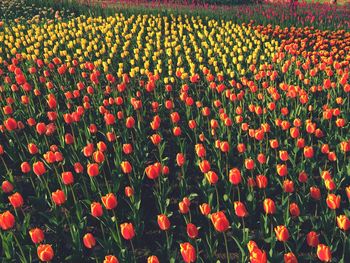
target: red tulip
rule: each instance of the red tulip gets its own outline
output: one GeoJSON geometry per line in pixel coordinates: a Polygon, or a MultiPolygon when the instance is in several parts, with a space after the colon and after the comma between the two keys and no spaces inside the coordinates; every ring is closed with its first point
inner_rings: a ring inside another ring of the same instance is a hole
{"type": "Polygon", "coordinates": [[[103,215],[103,211],[102,206],[101,204],[97,202],[93,202],[91,205],[91,214],[95,217],[101,217],[103,215]]]}
{"type": "Polygon", "coordinates": [[[298,263],[298,261],[295,255],[291,252],[284,254],[284,263],[298,263]]]}
{"type": "Polygon", "coordinates": [[[13,194],[8,197],[9,200],[11,204],[14,208],[18,208],[22,207],[22,206],[24,202],[21,194],[17,192],[13,194]]]}
{"type": "Polygon", "coordinates": [[[234,168],[229,171],[229,181],[234,185],[238,185],[241,181],[241,173],[239,169],[235,168],[234,168]]]}
{"type": "Polygon", "coordinates": [[[88,234],[85,234],[83,238],[83,242],[85,247],[90,249],[94,247],[96,245],[96,241],[94,237],[91,233],[86,233],[88,234]]]}
{"type": "Polygon", "coordinates": [[[180,251],[184,261],[187,263],[191,263],[196,261],[196,253],[195,249],[190,243],[186,242],[187,243],[181,243],[180,246],[180,251]]]}
{"type": "Polygon", "coordinates": [[[39,228],[34,228],[29,231],[29,234],[33,243],[36,244],[41,243],[44,239],[44,235],[43,231],[39,228]]]}
{"type": "Polygon", "coordinates": [[[99,165],[96,163],[90,163],[92,164],[88,164],[87,167],[87,172],[90,177],[94,177],[98,175],[99,173],[99,165]]]}
{"type": "Polygon", "coordinates": [[[236,201],[234,203],[235,214],[239,217],[244,217],[248,216],[248,213],[245,206],[242,202],[236,201]]]}
{"type": "Polygon", "coordinates": [[[121,233],[124,239],[129,240],[131,240],[135,235],[134,228],[132,224],[130,223],[124,223],[120,225],[121,231],[121,233]]]}
{"type": "Polygon", "coordinates": [[[43,162],[39,161],[33,164],[33,171],[37,176],[41,176],[42,175],[46,172],[46,168],[43,162]]]}
{"type": "Polygon", "coordinates": [[[307,241],[308,246],[313,247],[317,247],[318,243],[319,245],[319,241],[318,234],[314,231],[310,231],[307,235],[306,239],[307,241]]]}
{"type": "Polygon", "coordinates": [[[61,190],[58,189],[58,190],[52,193],[52,199],[54,203],[58,206],[59,206],[65,203],[66,199],[65,193],[61,190]]]}
{"type": "Polygon", "coordinates": [[[10,193],[12,192],[14,188],[12,184],[8,181],[3,181],[2,185],[1,186],[3,192],[6,193],[10,193]]]}
{"type": "Polygon", "coordinates": [[[5,211],[5,212],[0,214],[0,228],[3,230],[7,230],[13,228],[15,223],[15,218],[10,211],[5,211]]]}
{"type": "Polygon", "coordinates": [[[188,237],[193,238],[191,239],[195,239],[198,235],[198,231],[197,227],[193,224],[192,223],[188,223],[186,228],[188,237]]]}
{"type": "Polygon", "coordinates": [[[157,216],[157,221],[159,226],[161,230],[165,231],[169,229],[170,227],[170,222],[167,216],[163,214],[157,216]]]}

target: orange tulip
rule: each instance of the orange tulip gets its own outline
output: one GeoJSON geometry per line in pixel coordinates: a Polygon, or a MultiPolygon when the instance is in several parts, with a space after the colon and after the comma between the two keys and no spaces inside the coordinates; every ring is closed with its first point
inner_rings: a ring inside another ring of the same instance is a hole
{"type": "Polygon", "coordinates": [[[225,215],[224,212],[220,211],[220,212],[213,213],[211,216],[211,220],[213,224],[215,229],[219,232],[224,232],[228,230],[229,226],[230,225],[228,220],[225,215]]]}
{"type": "Polygon", "coordinates": [[[320,260],[324,262],[330,262],[332,258],[330,248],[327,246],[323,244],[318,244],[317,249],[317,255],[320,260]]]}
{"type": "Polygon", "coordinates": [[[116,259],[118,258],[112,255],[108,255],[106,256],[105,257],[103,263],[119,263],[118,259],[116,259]]]}
{"type": "Polygon", "coordinates": [[[208,216],[209,215],[211,210],[210,206],[206,203],[204,203],[199,206],[201,212],[204,216],[208,216]]]}
{"type": "Polygon", "coordinates": [[[267,261],[267,256],[265,251],[258,248],[259,247],[254,247],[250,253],[250,262],[253,263],[266,263],[267,261]]]}
{"type": "Polygon", "coordinates": [[[288,240],[289,236],[289,232],[287,228],[283,225],[280,225],[274,228],[275,231],[277,240],[282,242],[286,242],[288,240]]]}
{"type": "Polygon", "coordinates": [[[337,224],[340,229],[346,231],[349,229],[350,229],[350,222],[349,218],[344,215],[339,215],[338,217],[337,215],[336,221],[337,219],[337,224]]]}
{"type": "Polygon", "coordinates": [[[340,203],[341,199],[340,195],[337,195],[337,196],[334,194],[328,194],[326,201],[328,207],[333,210],[338,209],[340,207],[340,203]]]}
{"type": "Polygon", "coordinates": [[[52,245],[45,244],[41,244],[43,245],[39,245],[37,249],[37,253],[38,257],[40,260],[45,262],[50,261],[52,260],[54,256],[54,252],[51,246],[52,245]]]}
{"type": "Polygon", "coordinates": [[[218,175],[213,171],[209,171],[208,173],[205,173],[205,176],[209,183],[213,185],[217,183],[218,179],[218,175]]]}
{"type": "Polygon", "coordinates": [[[196,258],[196,253],[195,249],[190,243],[186,242],[187,243],[181,243],[180,246],[180,251],[184,261],[187,263],[190,263],[195,262],[196,258]]]}
{"type": "Polygon", "coordinates": [[[268,198],[264,200],[263,205],[264,210],[266,214],[274,214],[276,210],[275,204],[273,200],[268,198]]]}
{"type": "Polygon", "coordinates": [[[132,168],[131,164],[127,161],[123,161],[120,165],[123,172],[123,173],[128,174],[130,174],[132,172],[132,168]]]}
{"type": "Polygon", "coordinates": [[[102,197],[101,198],[102,202],[106,209],[109,210],[114,209],[117,205],[118,204],[116,196],[112,193],[110,193],[106,195],[102,197]]]}
{"type": "Polygon", "coordinates": [[[152,255],[153,256],[149,256],[147,259],[147,263],[160,263],[158,258],[156,256],[152,255]]]}

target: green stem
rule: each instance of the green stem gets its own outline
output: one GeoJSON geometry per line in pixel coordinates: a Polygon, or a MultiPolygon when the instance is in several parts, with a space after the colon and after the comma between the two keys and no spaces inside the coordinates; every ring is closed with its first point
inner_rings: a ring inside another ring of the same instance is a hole
{"type": "Polygon", "coordinates": [[[24,261],[27,262],[26,259],[26,258],[22,249],[22,247],[18,240],[16,236],[13,232],[11,232],[17,245],[19,249],[21,254],[24,261]]]}
{"type": "Polygon", "coordinates": [[[230,263],[229,252],[228,251],[228,247],[226,234],[224,231],[223,235],[224,237],[225,247],[226,251],[227,263],[230,263]]]}

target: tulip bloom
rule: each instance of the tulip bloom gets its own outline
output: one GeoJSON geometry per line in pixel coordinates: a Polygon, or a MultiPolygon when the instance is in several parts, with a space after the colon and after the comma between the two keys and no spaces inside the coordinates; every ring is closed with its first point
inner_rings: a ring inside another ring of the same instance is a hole
{"type": "Polygon", "coordinates": [[[86,233],[88,234],[85,234],[83,238],[83,242],[85,247],[90,249],[94,247],[96,245],[96,241],[94,237],[91,233],[86,233]]]}
{"type": "Polygon", "coordinates": [[[274,214],[276,210],[275,204],[273,200],[268,198],[264,200],[263,205],[264,210],[266,214],[274,214]]]}
{"type": "Polygon", "coordinates": [[[62,190],[58,189],[58,190],[52,193],[52,199],[54,203],[58,206],[59,206],[65,203],[66,199],[65,193],[62,190]]]}
{"type": "Polygon", "coordinates": [[[108,255],[106,256],[105,257],[103,263],[119,263],[118,259],[116,259],[118,258],[112,255],[108,255]]]}
{"type": "Polygon", "coordinates": [[[239,217],[244,217],[248,216],[248,213],[245,206],[242,202],[236,201],[234,203],[235,214],[239,217]]]}
{"type": "Polygon", "coordinates": [[[330,262],[332,258],[330,248],[327,246],[323,244],[318,244],[317,249],[317,256],[321,261],[326,262],[330,262]]]}
{"type": "Polygon", "coordinates": [[[250,252],[250,256],[249,258],[251,263],[266,263],[267,261],[267,256],[265,251],[258,248],[259,247],[254,247],[250,252]]]}
{"type": "Polygon", "coordinates": [[[39,176],[43,175],[46,171],[46,169],[44,163],[40,161],[39,161],[33,164],[33,172],[38,176],[39,176]]]}
{"type": "Polygon", "coordinates": [[[215,229],[219,232],[224,232],[228,230],[229,226],[230,225],[228,220],[225,215],[224,212],[220,211],[220,212],[213,213],[211,216],[211,220],[215,229]]]}
{"type": "Polygon", "coordinates": [[[159,166],[155,164],[151,165],[150,165],[146,167],[145,171],[146,175],[148,178],[153,180],[159,177],[160,173],[161,173],[160,166],[159,166]]]}
{"type": "Polygon", "coordinates": [[[283,225],[280,225],[274,228],[275,231],[277,240],[282,242],[286,242],[288,240],[289,236],[289,232],[287,228],[283,225]]]}
{"type": "Polygon", "coordinates": [[[284,263],[298,263],[298,261],[295,255],[291,252],[284,254],[284,263]]]}
{"type": "Polygon", "coordinates": [[[190,243],[186,242],[187,243],[181,243],[180,246],[180,251],[184,261],[187,263],[191,263],[196,261],[196,253],[195,249],[190,243]]]}
{"type": "Polygon", "coordinates": [[[340,207],[340,203],[341,199],[340,195],[337,195],[337,196],[334,194],[328,194],[326,201],[328,207],[333,210],[338,209],[340,207]]]}
{"type": "Polygon", "coordinates": [[[99,173],[99,167],[97,163],[91,163],[93,164],[88,164],[87,168],[87,172],[90,177],[94,177],[98,175],[99,173]]]}
{"type": "Polygon", "coordinates": [[[102,202],[106,209],[109,210],[114,209],[117,205],[118,204],[116,196],[112,193],[110,193],[106,195],[102,197],[101,198],[102,202]]]}
{"type": "Polygon", "coordinates": [[[339,228],[340,229],[344,231],[348,231],[346,230],[350,229],[350,222],[349,218],[344,215],[339,215],[338,217],[337,215],[336,221],[337,219],[337,224],[339,228]]]}
{"type": "Polygon", "coordinates": [[[200,169],[202,173],[205,173],[209,172],[211,168],[210,164],[207,160],[203,160],[199,165],[200,169]]]}
{"type": "Polygon", "coordinates": [[[318,234],[314,231],[310,231],[307,235],[306,239],[307,241],[308,246],[313,247],[317,247],[318,243],[319,245],[319,241],[318,234]]]}
{"type": "Polygon", "coordinates": [[[170,222],[167,216],[163,214],[157,216],[157,221],[160,229],[164,231],[168,230],[170,227],[170,222]]]}
{"type": "Polygon", "coordinates": [[[241,173],[239,169],[235,168],[234,168],[229,171],[229,179],[230,183],[234,185],[238,185],[241,181],[241,173]]]}
{"type": "Polygon", "coordinates": [[[14,187],[9,181],[3,181],[1,187],[2,191],[5,193],[11,193],[13,191],[14,187]]]}
{"type": "Polygon", "coordinates": [[[199,206],[201,212],[204,216],[208,216],[210,213],[211,209],[209,205],[210,204],[204,203],[199,206]]]}
{"type": "Polygon", "coordinates": [[[213,185],[217,183],[218,179],[218,175],[213,171],[209,171],[209,172],[205,174],[205,176],[209,183],[213,185]]]}
{"type": "Polygon", "coordinates": [[[186,227],[187,234],[189,238],[194,239],[198,236],[198,231],[197,227],[193,224],[192,223],[188,223],[186,227]]]}
{"type": "Polygon", "coordinates": [[[120,166],[121,166],[121,170],[122,168],[123,173],[128,174],[132,172],[132,168],[131,164],[127,161],[123,161],[120,166]]]}
{"type": "Polygon", "coordinates": [[[3,230],[8,230],[14,227],[15,223],[15,218],[11,212],[9,211],[5,211],[5,212],[0,214],[0,228],[3,230]]]}
{"type": "Polygon", "coordinates": [[[97,217],[101,217],[103,215],[103,211],[102,206],[101,204],[97,202],[92,202],[90,208],[92,216],[97,217]]]}
{"type": "Polygon", "coordinates": [[[50,261],[52,260],[54,256],[54,252],[51,246],[52,245],[45,244],[41,244],[43,245],[39,245],[37,249],[37,254],[39,259],[44,262],[50,261]]]}
{"type": "Polygon", "coordinates": [[[61,174],[62,180],[65,185],[70,185],[74,183],[74,177],[72,173],[73,172],[67,171],[69,172],[64,172],[61,174]]]}
{"type": "Polygon", "coordinates": [[[120,225],[121,231],[121,233],[124,239],[129,240],[131,240],[135,235],[134,228],[132,224],[133,223],[124,223],[120,225]]]}
{"type": "Polygon", "coordinates": [[[41,243],[44,239],[44,235],[43,231],[39,228],[34,228],[29,231],[29,234],[33,243],[36,244],[41,243]]]}
{"type": "Polygon", "coordinates": [[[12,206],[16,209],[16,208],[20,208],[23,204],[24,202],[21,194],[17,192],[13,194],[8,197],[9,200],[12,206]]]}
{"type": "Polygon", "coordinates": [[[149,256],[147,259],[147,263],[160,263],[158,258],[156,256],[152,255],[153,256],[149,256]]]}

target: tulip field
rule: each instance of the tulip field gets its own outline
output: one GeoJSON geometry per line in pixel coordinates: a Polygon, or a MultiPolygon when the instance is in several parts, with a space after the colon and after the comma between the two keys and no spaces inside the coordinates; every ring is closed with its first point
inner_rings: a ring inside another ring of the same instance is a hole
{"type": "Polygon", "coordinates": [[[82,4],[78,2],[26,0],[3,0],[0,7],[0,262],[94,262],[99,263],[174,262],[250,262],[254,263],[277,262],[350,262],[350,6],[301,2],[295,7],[285,3],[259,3],[233,6],[210,4],[191,5],[186,2],[160,1],[137,6],[128,0],[119,5],[82,4]]]}

